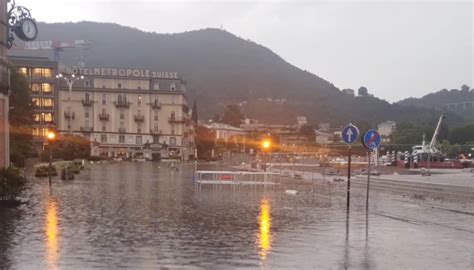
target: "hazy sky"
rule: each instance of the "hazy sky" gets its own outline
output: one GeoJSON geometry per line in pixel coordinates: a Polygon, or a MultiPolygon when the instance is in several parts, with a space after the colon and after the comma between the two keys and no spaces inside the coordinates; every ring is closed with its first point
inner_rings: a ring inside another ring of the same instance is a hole
{"type": "Polygon", "coordinates": [[[113,22],[147,31],[162,33],[172,33],[211,27],[222,28],[243,38],[252,40],[269,48],[292,64],[323,77],[340,88],[357,88],[363,84],[372,93],[391,102],[410,96],[418,97],[443,88],[459,88],[463,83],[474,87],[474,17],[474,6],[472,2],[388,1],[324,1],[188,1],[113,0],[17,0],[17,4],[31,8],[33,16],[38,20],[48,22],[87,21],[113,22]]]}

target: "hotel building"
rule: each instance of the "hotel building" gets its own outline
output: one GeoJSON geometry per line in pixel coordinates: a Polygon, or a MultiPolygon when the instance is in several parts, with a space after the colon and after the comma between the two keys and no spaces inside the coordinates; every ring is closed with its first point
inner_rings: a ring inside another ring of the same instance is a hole
{"type": "Polygon", "coordinates": [[[33,115],[33,127],[32,129],[34,141],[44,141],[49,129],[55,129],[57,120],[57,111],[58,105],[57,98],[58,94],[56,90],[57,88],[57,79],[55,78],[58,68],[57,63],[52,61],[47,58],[42,57],[8,56],[8,61],[14,65],[18,70],[20,74],[24,75],[31,89],[31,95],[34,114],[33,115]]]}
{"type": "Polygon", "coordinates": [[[65,70],[64,77],[73,76],[68,74],[73,74],[77,77],[83,75],[84,79],[75,81],[70,89],[66,81],[61,79],[58,98],[59,103],[57,124],[59,132],[65,134],[77,134],[87,137],[91,142],[92,147],[91,156],[141,158],[154,159],[158,157],[165,158],[187,160],[194,154],[193,126],[190,119],[187,99],[185,82],[179,78],[177,72],[158,72],[140,69],[96,68],[71,68],[65,70]]]}

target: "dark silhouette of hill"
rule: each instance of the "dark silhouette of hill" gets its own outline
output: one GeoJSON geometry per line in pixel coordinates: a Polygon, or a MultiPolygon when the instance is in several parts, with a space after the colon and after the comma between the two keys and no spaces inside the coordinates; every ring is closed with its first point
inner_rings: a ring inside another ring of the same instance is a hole
{"type": "MultiPolygon", "coordinates": [[[[415,106],[409,107],[389,103],[374,97],[352,97],[343,93],[331,83],[315,75],[291,65],[270,50],[249,40],[245,40],[225,31],[216,29],[206,29],[174,34],[161,34],[145,32],[133,28],[107,23],[82,22],[78,23],[56,23],[50,24],[40,23],[38,40],[54,40],[69,41],[83,39],[92,42],[92,47],[87,53],[86,66],[129,67],[147,68],[162,71],[177,71],[188,83],[189,100],[197,99],[201,119],[220,112],[225,104],[246,102],[242,108],[246,116],[274,123],[295,123],[295,115],[306,115],[310,123],[325,122],[336,124],[363,121],[375,124],[385,120],[409,120],[435,122],[440,112],[435,109],[421,109],[415,106]],[[284,102],[268,101],[273,99],[284,100],[284,102]]],[[[62,62],[71,65],[76,63],[81,51],[76,49],[66,49],[62,55],[62,62]]],[[[52,52],[13,50],[12,54],[52,56],[52,52]]]]}
{"type": "Polygon", "coordinates": [[[406,107],[414,107],[424,109],[431,109],[435,108],[449,111],[464,120],[464,122],[470,123],[474,123],[474,89],[470,89],[468,85],[464,85],[459,89],[452,89],[450,90],[444,89],[437,92],[428,94],[420,98],[408,98],[397,102],[397,104],[406,107]]]}

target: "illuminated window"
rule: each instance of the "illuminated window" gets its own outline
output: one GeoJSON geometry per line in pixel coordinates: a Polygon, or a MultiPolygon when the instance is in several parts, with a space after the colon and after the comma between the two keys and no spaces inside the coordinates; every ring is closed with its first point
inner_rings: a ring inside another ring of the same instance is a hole
{"type": "Polygon", "coordinates": [[[43,83],[42,86],[43,93],[51,94],[53,91],[52,84],[47,83],[43,83]]]}
{"type": "Polygon", "coordinates": [[[43,107],[49,109],[53,108],[54,106],[54,104],[53,99],[52,99],[47,98],[43,99],[43,107]]]}
{"type": "Polygon", "coordinates": [[[40,93],[42,86],[41,88],[41,84],[38,84],[35,83],[31,84],[31,91],[36,94],[36,93],[40,93]]]}
{"type": "Polygon", "coordinates": [[[37,114],[33,114],[33,121],[36,122],[40,122],[41,116],[40,114],[36,113],[37,114]]]}
{"type": "Polygon", "coordinates": [[[44,121],[47,122],[51,122],[53,121],[53,117],[52,113],[44,113],[44,121]]]}
{"type": "Polygon", "coordinates": [[[24,76],[28,76],[28,69],[25,67],[20,67],[22,68],[18,68],[20,69],[18,70],[20,74],[22,74],[24,76]]]}
{"type": "Polygon", "coordinates": [[[40,106],[40,99],[38,98],[32,98],[32,106],[35,108],[39,108],[40,106]]]}
{"type": "Polygon", "coordinates": [[[51,78],[52,76],[52,70],[47,68],[33,68],[32,71],[32,77],[35,78],[51,78]]]}
{"type": "Polygon", "coordinates": [[[43,135],[39,133],[41,132],[40,131],[39,128],[32,128],[32,135],[37,137],[43,135]]]}

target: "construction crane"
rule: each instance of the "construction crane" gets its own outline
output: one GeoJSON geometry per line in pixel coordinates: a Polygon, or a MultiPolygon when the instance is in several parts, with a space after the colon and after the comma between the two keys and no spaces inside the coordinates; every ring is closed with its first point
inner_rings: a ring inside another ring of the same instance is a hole
{"type": "Polygon", "coordinates": [[[28,50],[53,50],[53,60],[59,63],[61,59],[61,54],[65,49],[74,48],[81,48],[81,54],[78,60],[79,67],[84,67],[85,63],[86,53],[91,47],[91,43],[87,41],[83,40],[75,40],[70,42],[68,41],[55,41],[49,40],[47,41],[37,41],[25,42],[23,49],[28,50]]]}
{"type": "Polygon", "coordinates": [[[421,145],[417,145],[413,147],[412,157],[413,156],[421,156],[426,157],[429,153],[434,159],[442,161],[444,160],[444,154],[436,147],[437,141],[438,136],[441,128],[441,125],[443,121],[446,117],[443,113],[439,119],[435,130],[431,140],[429,144],[427,144],[425,140],[425,136],[423,133],[423,140],[421,145]]]}

